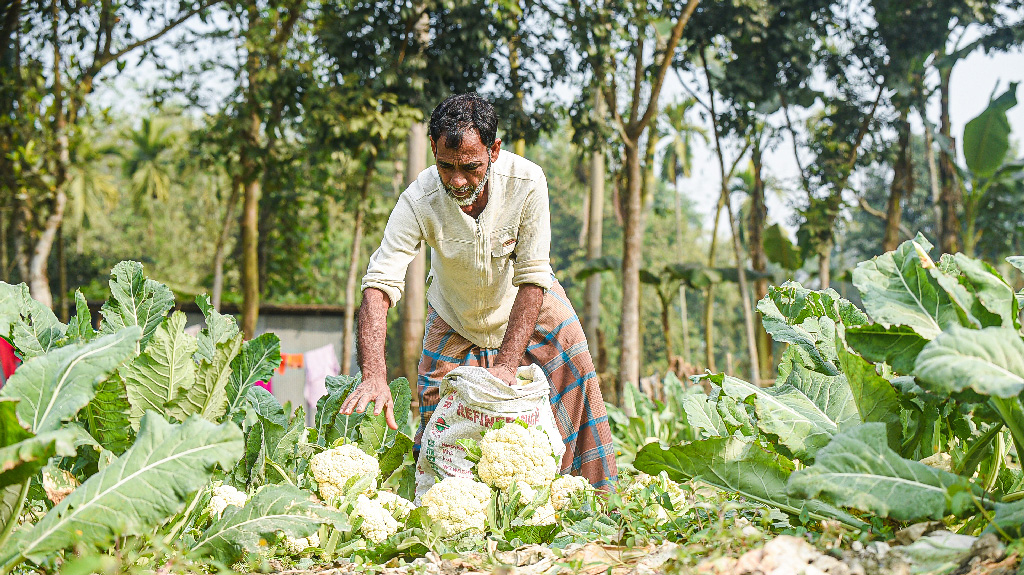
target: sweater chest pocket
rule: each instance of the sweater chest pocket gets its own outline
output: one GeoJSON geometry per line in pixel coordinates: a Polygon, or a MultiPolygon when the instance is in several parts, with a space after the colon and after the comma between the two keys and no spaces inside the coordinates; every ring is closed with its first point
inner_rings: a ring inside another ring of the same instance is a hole
{"type": "MultiPolygon", "coordinates": [[[[517,239],[514,229],[495,232],[492,236],[491,249],[491,254],[492,258],[507,258],[515,262],[515,249],[517,245],[517,239]]],[[[496,262],[500,266],[504,262],[496,262]]]]}

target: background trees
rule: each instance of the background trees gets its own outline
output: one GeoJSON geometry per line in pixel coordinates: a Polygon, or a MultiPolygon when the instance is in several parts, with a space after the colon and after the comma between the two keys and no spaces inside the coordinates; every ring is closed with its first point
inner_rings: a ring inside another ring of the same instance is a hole
{"type": "MultiPolygon", "coordinates": [[[[554,268],[584,320],[604,381],[632,385],[655,370],[744,369],[766,384],[773,378],[774,350],[752,309],[769,285],[791,277],[848,293],[849,262],[871,257],[922,230],[949,252],[960,246],[993,262],[1021,248],[1021,154],[1013,124],[1019,77],[987,78],[992,104],[975,119],[952,116],[953,70],[977,51],[1014,52],[1023,44],[1019,0],[978,4],[947,0],[910,10],[900,2],[807,0],[659,3],[511,0],[485,2],[306,0],[135,2],[120,4],[97,0],[74,4],[13,1],[0,14],[0,280],[30,282],[34,297],[58,309],[76,287],[103,298],[105,270],[122,258],[140,259],[180,296],[213,289],[215,303],[241,303],[243,330],[254,333],[260,301],[359,304],[356,284],[396,195],[427,162],[423,122],[436,102],[450,93],[477,89],[497,102],[505,146],[541,163],[551,186],[554,268]]],[[[390,366],[410,375],[420,351],[423,276],[411,273],[401,355],[390,366]]]]}

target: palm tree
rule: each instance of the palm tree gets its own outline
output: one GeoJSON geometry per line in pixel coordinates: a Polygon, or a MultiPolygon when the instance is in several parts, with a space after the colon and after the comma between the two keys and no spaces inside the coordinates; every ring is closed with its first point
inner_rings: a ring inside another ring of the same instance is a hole
{"type": "Polygon", "coordinates": [[[76,232],[76,253],[83,254],[84,230],[101,221],[112,205],[118,200],[118,190],[113,175],[106,171],[102,163],[104,159],[117,154],[116,146],[109,145],[97,145],[95,130],[85,129],[79,142],[73,147],[68,175],[68,186],[67,190],[69,211],[65,220],[76,232]]]}
{"type": "MultiPolygon", "coordinates": [[[[687,117],[688,111],[696,105],[696,99],[686,98],[680,102],[672,104],[665,108],[657,125],[658,147],[663,150],[662,163],[662,178],[669,178],[675,189],[676,243],[678,251],[683,249],[683,221],[682,196],[679,184],[679,177],[690,177],[692,169],[694,139],[699,137],[708,144],[706,129],[689,121],[687,117]]],[[[683,338],[682,359],[688,362],[690,351],[688,317],[685,285],[680,283],[679,292],[683,338]]]]}
{"type": "Polygon", "coordinates": [[[131,181],[131,190],[134,203],[137,207],[148,208],[149,202],[165,200],[169,196],[170,186],[170,174],[173,168],[173,150],[179,139],[177,132],[172,130],[170,122],[166,118],[142,118],[141,126],[137,129],[128,131],[124,134],[130,143],[130,148],[124,155],[123,171],[131,181]]]}

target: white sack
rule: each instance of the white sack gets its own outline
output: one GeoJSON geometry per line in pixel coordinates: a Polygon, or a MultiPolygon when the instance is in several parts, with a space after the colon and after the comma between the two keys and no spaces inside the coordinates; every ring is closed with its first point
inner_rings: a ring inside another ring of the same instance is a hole
{"type": "Polygon", "coordinates": [[[482,367],[458,366],[442,379],[439,388],[440,400],[423,433],[416,471],[416,504],[438,478],[457,477],[472,478],[472,463],[465,459],[465,450],[456,443],[460,439],[466,438],[480,441],[485,433],[498,419],[509,423],[519,419],[531,427],[539,426],[546,432],[554,453],[560,459],[566,449],[550,408],[549,384],[541,368],[535,364],[519,367],[517,371],[517,385],[509,386],[482,367]]]}

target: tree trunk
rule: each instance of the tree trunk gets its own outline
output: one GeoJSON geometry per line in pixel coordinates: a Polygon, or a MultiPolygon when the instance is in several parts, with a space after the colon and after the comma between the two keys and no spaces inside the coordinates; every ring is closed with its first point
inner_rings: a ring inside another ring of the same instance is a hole
{"type": "MultiPolygon", "coordinates": [[[[406,273],[403,299],[401,332],[402,372],[409,382],[413,392],[413,397],[417,399],[416,386],[419,360],[422,353],[422,342],[425,326],[425,288],[427,261],[427,249],[422,243],[417,254],[408,267],[406,273]]],[[[426,167],[427,145],[428,139],[426,123],[417,123],[410,127],[407,142],[406,181],[412,183],[426,167]]]]}
{"type": "Polygon", "coordinates": [[[750,364],[750,383],[760,386],[760,365],[755,330],[755,322],[749,294],[742,247],[738,232],[738,227],[731,208],[731,201],[727,200],[726,204],[727,214],[730,224],[733,246],[736,259],[738,276],[738,285],[741,297],[742,308],[744,317],[746,337],[750,364]]]}
{"type": "MultiPolygon", "coordinates": [[[[241,279],[243,296],[242,311],[242,329],[245,339],[254,338],[258,320],[260,300],[260,284],[259,229],[260,215],[259,206],[261,193],[260,160],[257,156],[260,150],[259,142],[261,125],[260,106],[257,84],[261,66],[254,47],[249,46],[246,64],[245,112],[247,124],[244,129],[240,161],[243,191],[242,237],[242,261],[241,279]]],[[[255,6],[249,6],[248,11],[248,25],[250,29],[257,24],[258,16],[255,6]]]]}
{"type": "MultiPolygon", "coordinates": [[[[704,321],[705,325],[705,367],[712,372],[716,371],[714,352],[714,298],[715,284],[710,283],[705,291],[704,321]]],[[[713,225],[708,257],[708,268],[715,266],[715,253],[717,246],[717,238],[719,223],[726,199],[724,185],[717,206],[713,225]]]]}
{"type": "MultiPolygon", "coordinates": [[[[755,137],[752,148],[753,184],[749,222],[749,245],[751,265],[752,269],[760,274],[764,274],[767,269],[767,258],[765,253],[763,236],[767,218],[764,181],[762,175],[763,161],[759,132],[755,137]]],[[[770,380],[773,376],[772,340],[755,316],[754,322],[758,363],[761,369],[760,375],[762,380],[770,380]]],[[[768,295],[768,278],[758,277],[753,281],[755,300],[759,301],[768,295]]]]}
{"type": "Polygon", "coordinates": [[[671,294],[663,294],[659,292],[659,297],[661,305],[661,322],[664,340],[665,350],[668,365],[671,369],[674,357],[670,321],[671,294]]]}
{"type": "Polygon", "coordinates": [[[622,297],[620,321],[620,338],[621,346],[617,395],[621,400],[626,385],[638,386],[640,374],[640,354],[641,346],[639,326],[640,320],[640,289],[639,272],[641,267],[643,234],[642,218],[643,175],[640,163],[639,141],[635,140],[630,142],[625,142],[625,168],[627,172],[627,184],[624,214],[622,273],[622,297]]]}
{"type": "Polygon", "coordinates": [[[376,156],[371,155],[367,162],[354,219],[352,238],[352,244],[345,292],[344,329],[341,360],[341,374],[350,375],[353,362],[355,338],[354,330],[355,326],[356,296],[360,265],[362,240],[366,202],[371,181],[375,170],[376,156]]]}
{"type": "MultiPolygon", "coordinates": [[[[672,174],[673,188],[675,192],[676,244],[676,259],[681,262],[686,259],[683,241],[683,215],[681,191],[678,182],[677,162],[672,164],[672,174]]],[[[685,284],[680,284],[679,288],[680,314],[682,334],[682,349],[681,358],[684,363],[689,363],[691,359],[691,353],[689,337],[688,311],[687,306],[685,284]]]]}
{"type": "Polygon", "coordinates": [[[261,192],[260,179],[257,174],[257,159],[251,156],[256,153],[256,147],[260,124],[259,116],[255,108],[256,103],[252,101],[245,147],[242,154],[241,163],[244,176],[243,187],[242,247],[243,261],[241,279],[243,295],[242,328],[245,338],[250,339],[254,337],[258,318],[260,301],[259,244],[259,204],[261,192]]]}
{"type": "MultiPolygon", "coordinates": [[[[603,215],[605,188],[605,161],[603,148],[598,146],[591,154],[591,165],[590,184],[587,220],[586,256],[589,261],[602,257],[603,215]]],[[[602,274],[590,274],[586,281],[584,305],[584,325],[587,342],[598,352],[598,332],[600,328],[601,308],[601,292],[602,274]]],[[[599,120],[604,114],[604,101],[599,95],[596,99],[594,114],[599,120]]]]}
{"type": "Polygon", "coordinates": [[[57,315],[61,322],[67,323],[69,318],[68,303],[67,261],[66,256],[63,234],[63,226],[59,226],[57,230],[56,242],[57,246],[58,270],[59,277],[58,280],[59,287],[58,302],[59,313],[57,315]]]}
{"type": "Polygon", "coordinates": [[[887,206],[883,239],[883,253],[895,250],[900,242],[900,226],[902,218],[903,201],[911,196],[914,184],[910,126],[908,119],[908,111],[905,106],[900,112],[897,123],[898,137],[897,157],[894,166],[894,174],[887,206]]]}
{"type": "Polygon", "coordinates": [[[67,121],[63,95],[59,28],[59,19],[57,1],[53,0],[51,4],[53,55],[54,130],[57,147],[57,156],[55,168],[53,209],[47,218],[42,232],[36,241],[28,264],[28,275],[27,279],[31,296],[48,307],[53,308],[53,300],[47,270],[48,260],[57,234],[62,224],[66,200],[64,188],[68,166],[70,162],[69,141],[67,133],[67,121]]]}
{"type": "Polygon", "coordinates": [[[934,149],[934,139],[932,130],[930,126],[925,123],[925,152],[929,175],[929,180],[932,202],[934,225],[933,233],[935,238],[941,240],[942,236],[942,225],[941,190],[939,182],[939,172],[934,149]]]}
{"type": "Polygon", "coordinates": [[[231,224],[234,218],[234,210],[237,203],[241,188],[241,183],[237,177],[233,177],[231,183],[231,191],[225,207],[225,211],[221,225],[221,231],[218,237],[214,258],[214,273],[212,291],[212,304],[215,310],[220,311],[223,291],[224,265],[226,254],[226,247],[230,236],[231,224]]]}
{"type": "Polygon", "coordinates": [[[820,284],[819,289],[824,290],[828,289],[830,285],[831,251],[835,240],[829,239],[823,242],[818,250],[819,262],[819,276],[820,284]]]}
{"type": "MultiPolygon", "coordinates": [[[[940,205],[942,213],[942,221],[940,243],[940,252],[952,254],[959,251],[960,222],[959,215],[962,199],[959,187],[956,180],[954,161],[947,152],[945,148],[941,148],[939,156],[939,173],[941,186],[940,205]]],[[[940,68],[940,132],[949,144],[951,150],[956,150],[955,141],[952,136],[949,109],[950,78],[951,68],[940,68]]]]}

